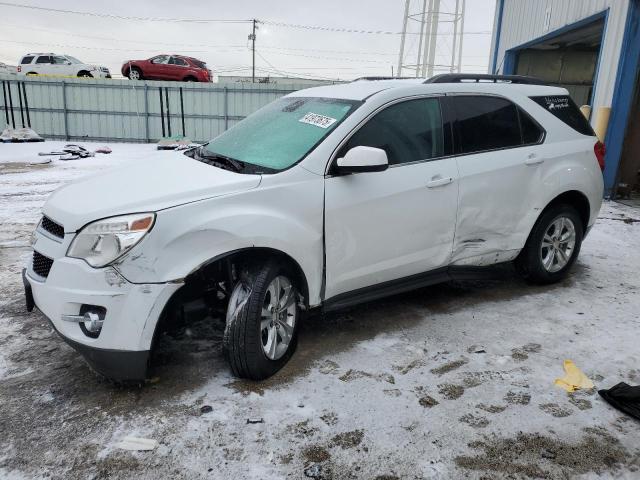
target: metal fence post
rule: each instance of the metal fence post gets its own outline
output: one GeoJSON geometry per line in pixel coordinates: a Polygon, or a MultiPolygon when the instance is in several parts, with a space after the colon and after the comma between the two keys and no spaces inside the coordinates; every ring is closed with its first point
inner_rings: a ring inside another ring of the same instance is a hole
{"type": "Polygon", "coordinates": [[[147,143],[150,143],[149,132],[149,119],[148,96],[148,86],[145,81],[144,87],[144,91],[145,125],[145,139],[147,143]]]}
{"type": "Polygon", "coordinates": [[[66,84],[65,80],[62,80],[62,96],[63,108],[64,128],[64,132],[65,138],[68,142],[69,138],[68,125],[68,117],[66,97],[66,84]]]}
{"type": "Polygon", "coordinates": [[[229,118],[228,111],[228,89],[225,85],[224,90],[224,130],[226,131],[228,128],[228,122],[229,118]]]}

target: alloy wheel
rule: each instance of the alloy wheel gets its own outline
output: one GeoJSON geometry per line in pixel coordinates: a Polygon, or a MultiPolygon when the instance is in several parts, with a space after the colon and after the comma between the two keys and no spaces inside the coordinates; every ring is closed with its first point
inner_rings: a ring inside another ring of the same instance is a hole
{"type": "Polygon", "coordinates": [[[260,323],[262,347],[265,354],[270,360],[278,360],[286,353],[292,340],[297,318],[296,293],[291,282],[287,277],[281,275],[274,278],[268,286],[263,304],[260,323]]]}
{"type": "Polygon", "coordinates": [[[569,217],[561,216],[555,219],[549,226],[544,234],[540,249],[540,259],[545,270],[551,273],[557,272],[566,266],[569,262],[574,252],[576,241],[576,232],[574,223],[569,217]]]}

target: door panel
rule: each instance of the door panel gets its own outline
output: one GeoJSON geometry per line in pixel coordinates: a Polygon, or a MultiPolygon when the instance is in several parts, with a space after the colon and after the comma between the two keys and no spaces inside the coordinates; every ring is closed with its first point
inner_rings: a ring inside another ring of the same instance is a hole
{"type": "Polygon", "coordinates": [[[536,193],[539,189],[546,160],[540,151],[540,142],[545,132],[527,114],[509,100],[493,96],[455,96],[447,99],[447,107],[453,110],[459,180],[459,206],[452,258],[452,264],[479,266],[507,261],[514,258],[526,240],[536,193]]]}
{"type": "Polygon", "coordinates": [[[144,73],[145,76],[160,80],[169,79],[166,75],[166,65],[169,60],[169,56],[165,55],[161,55],[156,57],[155,57],[149,61],[148,71],[144,73]]]}
{"type": "Polygon", "coordinates": [[[336,157],[341,157],[351,148],[361,145],[384,149],[391,167],[382,172],[347,175],[329,177],[325,182],[326,290],[325,298],[431,270],[447,265],[450,259],[457,210],[458,178],[457,165],[454,158],[442,158],[451,149],[442,124],[439,98],[419,98],[394,103],[378,112],[342,146],[336,157]]]}
{"type": "Polygon", "coordinates": [[[342,293],[446,266],[450,258],[456,217],[458,187],[456,161],[450,158],[394,167],[382,172],[340,176],[327,179],[325,198],[326,259],[327,265],[326,298],[342,293]],[[451,182],[430,188],[427,183],[450,177],[451,182]]]}

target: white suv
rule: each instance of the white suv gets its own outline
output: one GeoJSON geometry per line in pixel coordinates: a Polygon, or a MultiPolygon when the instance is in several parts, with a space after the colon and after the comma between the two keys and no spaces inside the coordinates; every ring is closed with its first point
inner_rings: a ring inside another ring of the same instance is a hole
{"type": "Polygon", "coordinates": [[[106,78],[111,78],[111,75],[107,67],[90,64],[86,64],[71,56],[67,55],[59,55],[52,53],[33,53],[23,56],[17,68],[18,74],[27,75],[37,75],[64,76],[106,78]]]}
{"type": "Polygon", "coordinates": [[[515,260],[519,270],[532,282],[551,283],[563,278],[577,258],[582,240],[596,220],[603,193],[603,147],[564,89],[541,85],[522,77],[487,77],[491,82],[466,82],[477,77],[446,75],[428,80],[365,80],[298,91],[269,104],[201,148],[182,153],[172,152],[69,185],[53,193],[43,208],[44,215],[35,233],[34,253],[24,275],[28,308],[35,304],[50,320],[54,328],[100,373],[117,380],[145,379],[149,357],[159,332],[176,320],[187,302],[223,303],[227,313],[223,345],[234,375],[263,380],[283,366],[295,348],[297,331],[305,313],[314,307],[328,311],[430,284],[481,273],[489,266],[515,260]]]}

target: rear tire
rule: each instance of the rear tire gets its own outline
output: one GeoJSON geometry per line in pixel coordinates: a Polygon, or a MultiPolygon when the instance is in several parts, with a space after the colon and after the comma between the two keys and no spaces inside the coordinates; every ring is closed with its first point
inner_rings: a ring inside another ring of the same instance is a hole
{"type": "Polygon", "coordinates": [[[524,247],[515,262],[517,269],[529,282],[540,284],[549,284],[557,282],[565,278],[576,260],[580,250],[584,234],[582,221],[576,209],[568,204],[558,204],[550,207],[542,214],[534,226],[524,247]]]}
{"type": "Polygon", "coordinates": [[[294,277],[286,267],[274,261],[268,261],[244,274],[232,291],[229,301],[226,318],[227,322],[223,338],[223,347],[226,358],[235,376],[255,380],[263,380],[273,375],[288,362],[296,348],[298,327],[302,316],[302,311],[298,304],[299,296],[294,277]]]}

